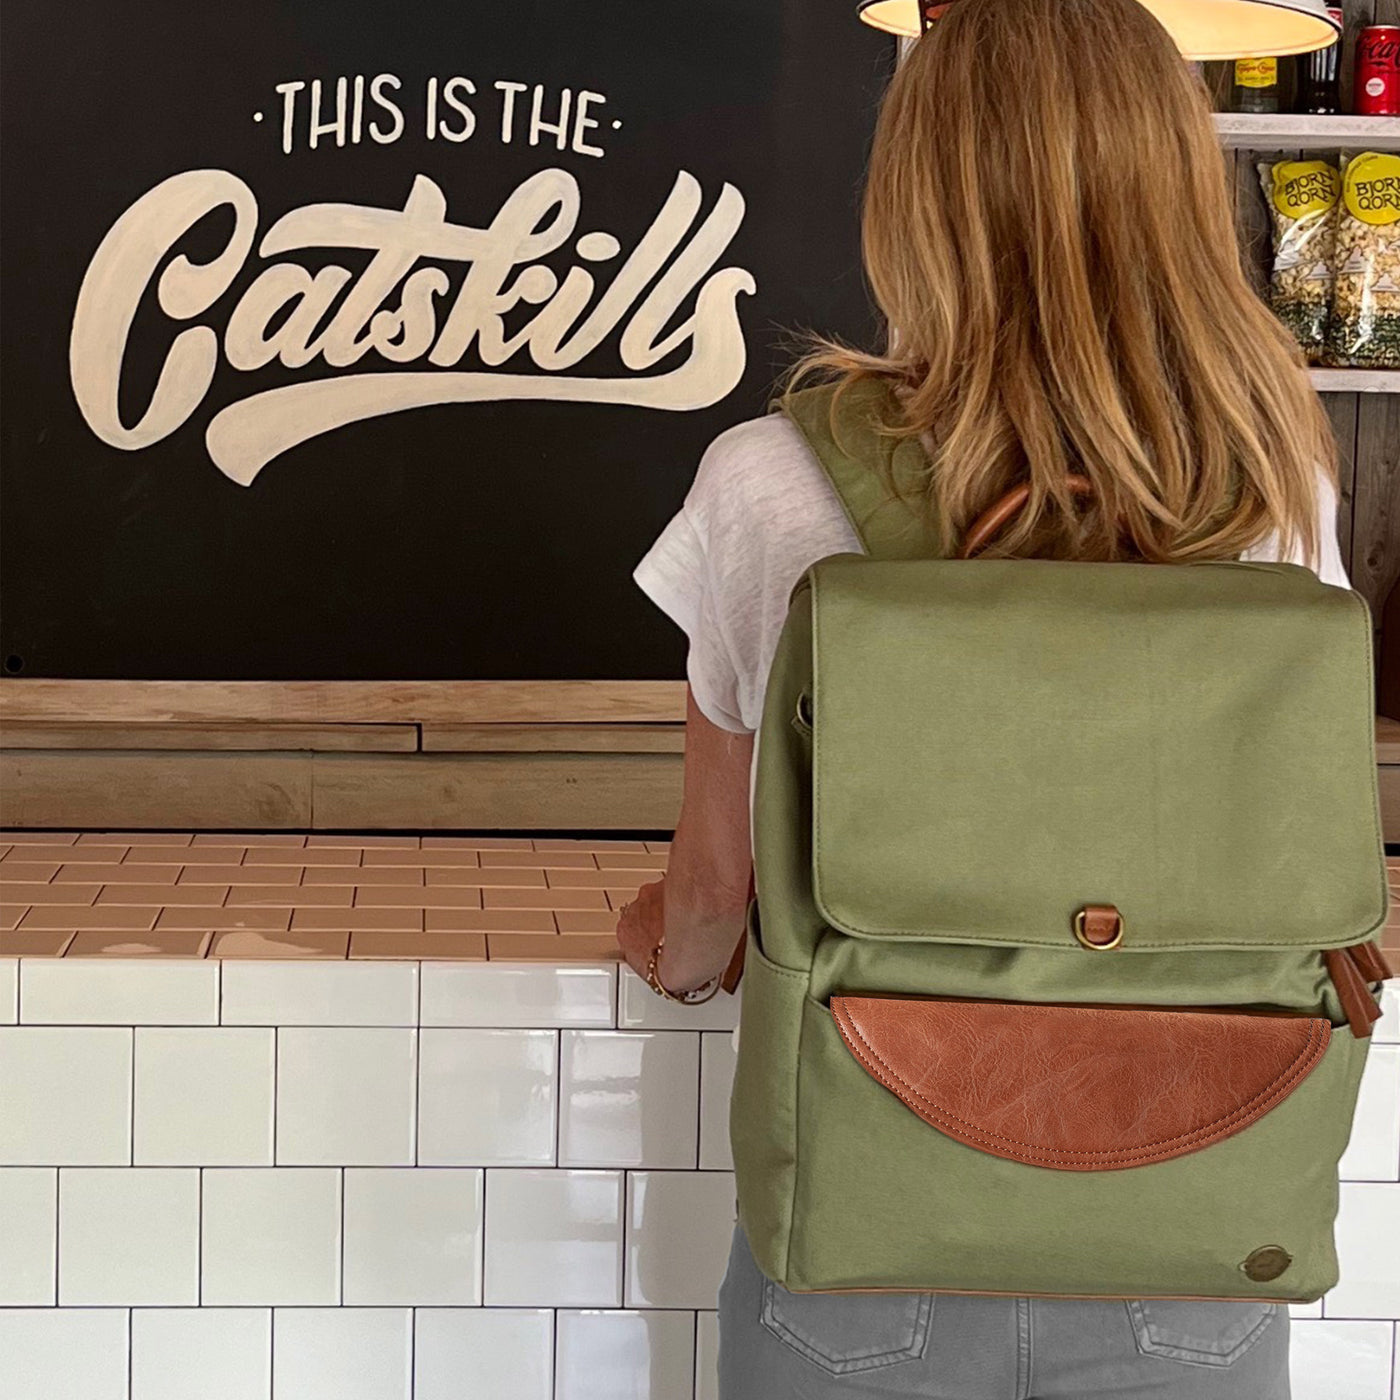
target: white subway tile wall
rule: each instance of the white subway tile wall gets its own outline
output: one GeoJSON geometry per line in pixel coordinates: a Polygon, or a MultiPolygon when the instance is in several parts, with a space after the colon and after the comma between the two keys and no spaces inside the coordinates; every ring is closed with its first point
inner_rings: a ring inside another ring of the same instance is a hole
{"type": "Polygon", "coordinates": [[[733,1033],[707,1032],[701,1038],[700,1116],[699,1121],[699,1167],[708,1170],[731,1170],[733,1165],[729,1136],[729,1110],[737,1055],[733,1033]]]}
{"type": "Polygon", "coordinates": [[[572,1167],[605,1166],[696,1168],[698,1148],[699,1034],[681,1031],[565,1031],[561,1032],[560,1071],[559,1165],[572,1167]]]}
{"type": "Polygon", "coordinates": [[[713,1311],[702,1311],[697,1313],[695,1371],[693,1400],[719,1400],[718,1377],[718,1330],[717,1313],[713,1311]]]}
{"type": "Polygon", "coordinates": [[[485,1216],[485,1302],[518,1307],[532,1305],[617,1307],[622,1299],[623,1171],[496,1169],[489,1174],[485,1216]]]}
{"type": "Polygon", "coordinates": [[[640,1396],[655,1398],[689,1396],[693,1385],[695,1320],[692,1313],[665,1311],[584,1311],[562,1311],[557,1315],[556,1374],[555,1400],[631,1400],[640,1396]]]}
{"type": "Polygon", "coordinates": [[[1337,1246],[1342,1260],[1341,1281],[1324,1300],[1324,1317],[1389,1320],[1400,1318],[1400,1193],[1393,1180],[1389,1182],[1342,1182],[1337,1223],[1337,1246]]]}
{"type": "Polygon", "coordinates": [[[714,1304],[729,1252],[735,1188],[730,1174],[689,1171],[636,1171],[628,1175],[628,1208],[626,1229],[624,1306],[636,1308],[670,1308],[703,1309],[714,1304]]]}
{"type": "Polygon", "coordinates": [[[0,1027],[0,1165],[129,1165],[131,1161],[132,1117],[132,1028],[30,1027],[0,1027]]]}
{"type": "Polygon", "coordinates": [[[481,1304],[483,1171],[476,1169],[350,1168],[345,1172],[343,1301],[346,1306],[471,1306],[481,1304]]]}
{"type": "Polygon", "coordinates": [[[202,1172],[201,1304],[245,1306],[335,1306],[340,1302],[343,1169],[275,1168],[249,1169],[211,1168],[202,1172]]]}
{"type": "Polygon", "coordinates": [[[124,1309],[54,1309],[0,1309],[0,1396],[39,1400],[128,1400],[130,1313],[124,1309]]]}
{"type": "Polygon", "coordinates": [[[224,961],[221,1023],[227,1025],[298,1026],[334,1027],[417,1026],[419,968],[416,963],[295,962],[224,961]]]}
{"type": "Polygon", "coordinates": [[[0,1169],[0,1307],[42,1307],[56,1304],[56,1244],[57,1170],[50,1168],[18,1167],[0,1169]]]}
{"type": "Polygon", "coordinates": [[[60,1306],[196,1306],[199,1301],[200,1172],[194,1168],[72,1168],[60,1169],[58,1196],[58,1301],[60,1306]]]}
{"type": "Polygon", "coordinates": [[[273,1400],[411,1400],[412,1376],[412,1312],[405,1308],[290,1308],[273,1312],[273,1400]]]}
{"type": "Polygon", "coordinates": [[[1319,1400],[1384,1400],[1391,1380],[1394,1324],[1362,1321],[1308,1321],[1292,1323],[1290,1360],[1291,1382],[1296,1400],[1315,1397],[1319,1400]]]}
{"type": "Polygon", "coordinates": [[[21,959],[20,964],[20,1021],[29,1025],[99,1026],[104,1025],[218,1025],[220,964],[214,961],[174,960],[145,961],[134,957],[127,959],[21,959]]]}
{"type": "MultiPolygon", "coordinates": [[[[714,1302],[734,1212],[726,1127],[736,1002],[724,996],[696,1015],[656,1001],[630,972],[598,964],[193,962],[194,978],[170,977],[171,961],[122,959],[69,980],[32,969],[92,966],[25,958],[0,960],[0,1398],[22,1400],[716,1400],[714,1302]]],[[[1393,1349],[1400,1294],[1400,1017],[1391,986],[1367,1077],[1361,1120],[1348,1153],[1339,1227],[1344,1280],[1320,1305],[1296,1310],[1293,1400],[1400,1400],[1393,1349]]]]}
{"type": "Polygon", "coordinates": [[[415,1400],[553,1400],[554,1313],[547,1309],[480,1308],[476,1310],[419,1308],[415,1316],[415,1400]]]}
{"type": "Polygon", "coordinates": [[[418,1165],[554,1165],[556,1158],[556,1078],[558,1031],[542,1029],[427,1028],[419,1032],[418,1127],[418,1165]]]}
{"type": "Polygon", "coordinates": [[[11,1025],[16,1023],[18,1018],[18,958],[0,958],[0,1025],[11,1025]]]}
{"type": "Polygon", "coordinates": [[[1372,1046],[1367,1058],[1352,1137],[1339,1166],[1344,1181],[1394,1181],[1400,1173],[1400,1045],[1377,1044],[1372,1046]]]}
{"type": "Polygon", "coordinates": [[[278,1165],[412,1165],[415,1147],[417,1033],[407,1028],[366,1028],[290,1027],[277,1030],[276,1160],[278,1165]]]}
{"type": "Polygon", "coordinates": [[[134,1309],[131,1316],[131,1392],[142,1400],[268,1400],[272,1368],[272,1312],[267,1308],[196,1308],[134,1309]]]}
{"type": "MultiPolygon", "coordinates": [[[[1372,1038],[1374,1043],[1400,1043],[1400,980],[1392,980],[1382,985],[1381,1004],[1383,1015],[1373,1028],[1372,1038]]],[[[1393,967],[1396,958],[1392,951],[1388,956],[1393,967]]]]}
{"type": "Polygon", "coordinates": [[[140,1027],[135,1030],[134,1121],[133,1151],[135,1165],[226,1166],[271,1166],[273,1162],[276,1031],[272,1028],[202,1028],[140,1027]]]}
{"type": "Polygon", "coordinates": [[[562,1027],[615,1027],[616,973],[614,967],[568,967],[501,964],[482,966],[468,964],[424,963],[422,969],[421,1025],[425,1027],[450,1026],[499,1028],[562,1027]]]}

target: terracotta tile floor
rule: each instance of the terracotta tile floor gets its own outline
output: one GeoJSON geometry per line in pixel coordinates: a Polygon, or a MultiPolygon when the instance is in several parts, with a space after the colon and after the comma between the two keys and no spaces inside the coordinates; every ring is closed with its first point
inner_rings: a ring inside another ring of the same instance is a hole
{"type": "MultiPolygon", "coordinates": [[[[135,956],[597,960],[618,955],[612,935],[619,907],[664,870],[668,842],[433,836],[0,832],[0,956],[135,956]]],[[[1400,966],[1400,856],[1386,861],[1394,902],[1382,944],[1400,966]]]]}

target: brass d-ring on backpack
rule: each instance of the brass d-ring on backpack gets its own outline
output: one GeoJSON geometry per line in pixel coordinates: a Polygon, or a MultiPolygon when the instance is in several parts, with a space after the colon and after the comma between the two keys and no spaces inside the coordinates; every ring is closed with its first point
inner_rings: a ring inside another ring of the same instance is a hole
{"type": "MultiPolygon", "coordinates": [[[[1336,1281],[1337,1166],[1349,1133],[1385,962],[1371,940],[1386,918],[1387,894],[1376,785],[1370,620],[1363,600],[1296,565],[1232,561],[1179,565],[939,558],[911,512],[891,500],[874,466],[883,453],[897,478],[920,448],[876,431],[888,390],[862,382],[841,395],[832,432],[829,388],[795,394],[786,409],[820,458],[869,554],[821,561],[797,588],[770,677],[760,738],[755,809],[756,900],[751,906],[732,1132],[742,1225],[763,1272],[792,1291],[892,1289],[1089,1297],[1314,1300],[1336,1281]]],[[[1011,500],[963,548],[967,556],[1018,504],[1011,500]]]]}

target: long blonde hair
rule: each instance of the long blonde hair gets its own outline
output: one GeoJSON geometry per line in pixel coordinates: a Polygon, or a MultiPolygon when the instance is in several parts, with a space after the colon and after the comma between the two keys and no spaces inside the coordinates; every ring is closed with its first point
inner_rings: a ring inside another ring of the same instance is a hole
{"type": "Polygon", "coordinates": [[[792,386],[824,372],[846,384],[875,376],[891,382],[903,407],[895,433],[922,436],[929,451],[927,474],[901,487],[950,548],[972,517],[1012,485],[1029,480],[1029,505],[988,554],[1175,562],[1234,557],[1275,530],[1283,548],[1317,560],[1317,474],[1336,480],[1335,440],[1294,341],[1252,290],[1242,269],[1225,168],[1204,92],[1159,24],[1136,0],[956,0],[900,66],[886,94],[874,141],[863,211],[863,251],[870,287],[890,329],[884,353],[867,353],[825,340],[797,366],[792,386]],[[1063,481],[1071,469],[1090,477],[1092,503],[1075,503],[1063,481]]]}

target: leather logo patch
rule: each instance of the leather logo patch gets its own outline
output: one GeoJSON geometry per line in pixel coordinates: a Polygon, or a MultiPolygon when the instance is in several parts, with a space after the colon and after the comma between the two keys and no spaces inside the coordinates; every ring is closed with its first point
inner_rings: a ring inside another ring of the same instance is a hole
{"type": "Polygon", "coordinates": [[[1276,1279],[1284,1273],[1292,1263],[1292,1256],[1280,1246],[1270,1245],[1258,1248],[1251,1252],[1241,1264],[1240,1269],[1252,1280],[1258,1282],[1267,1282],[1276,1279]]]}

